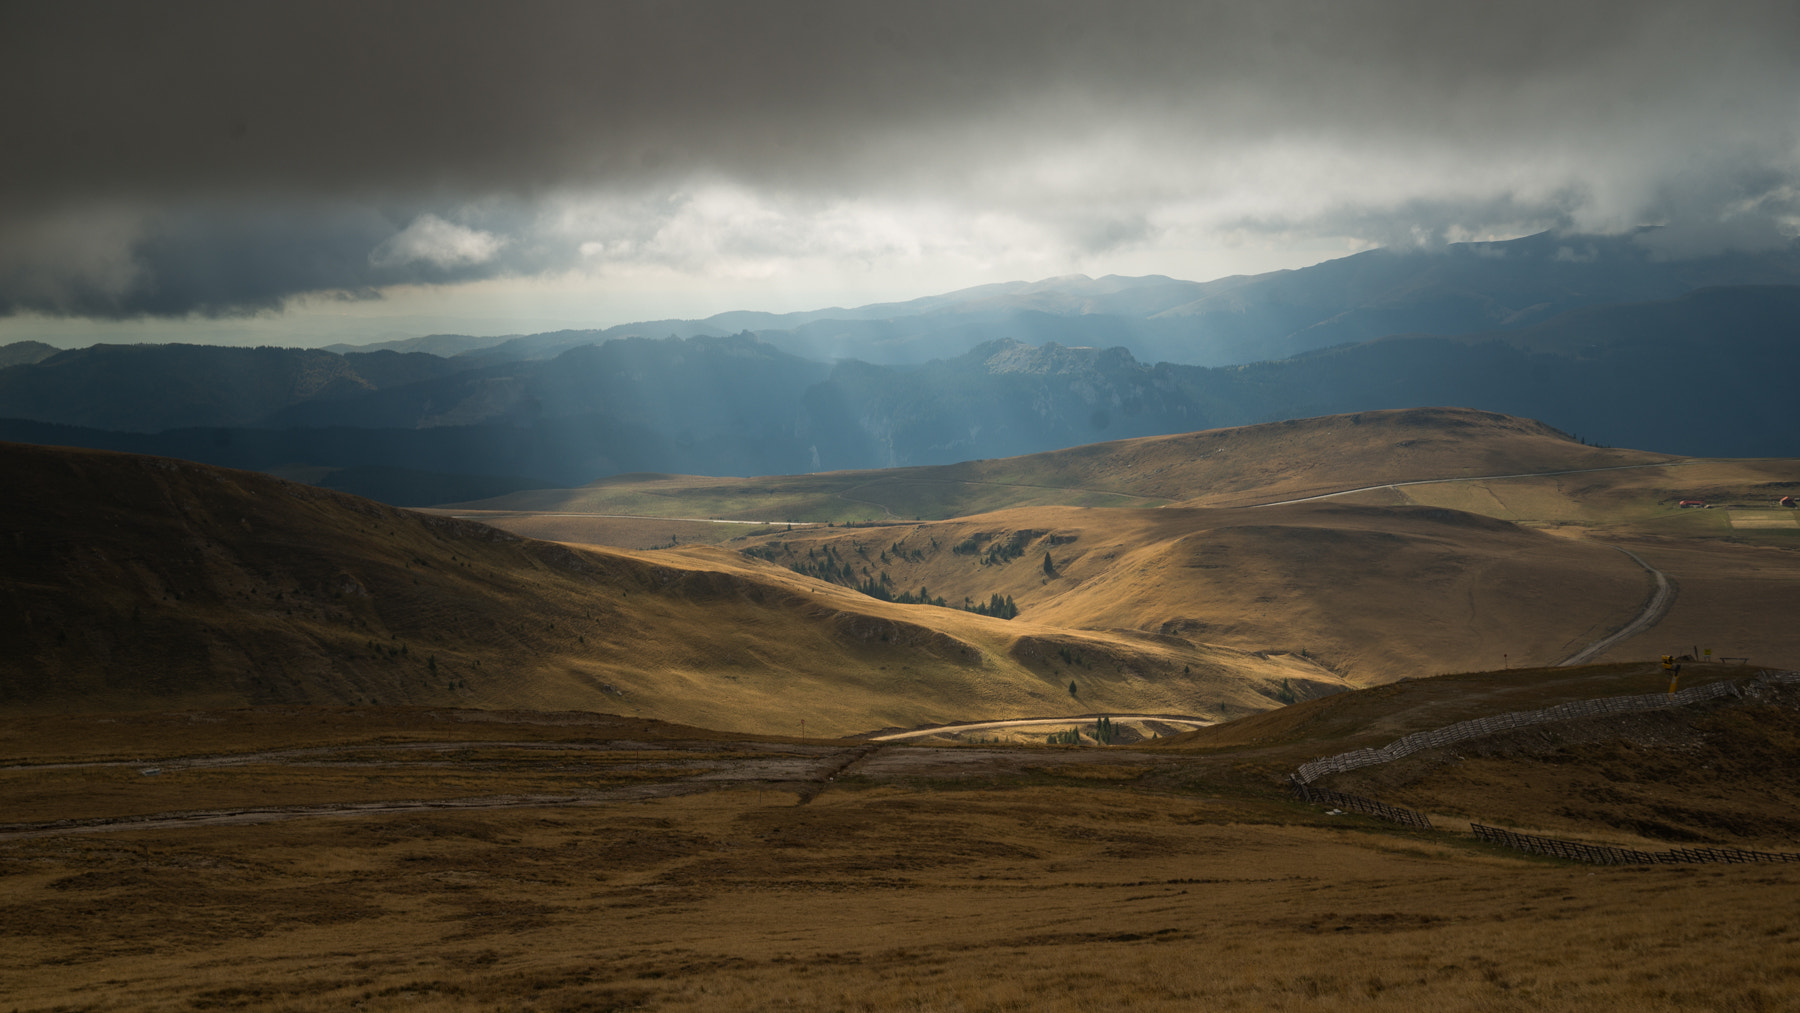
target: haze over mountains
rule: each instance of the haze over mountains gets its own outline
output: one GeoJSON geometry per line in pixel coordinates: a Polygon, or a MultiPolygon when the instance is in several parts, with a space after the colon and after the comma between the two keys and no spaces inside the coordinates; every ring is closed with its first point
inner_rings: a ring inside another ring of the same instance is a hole
{"type": "Polygon", "coordinates": [[[1440,249],[1377,249],[1299,269],[1197,282],[1158,276],[1089,278],[1082,275],[981,286],[902,302],[781,314],[737,311],[697,320],[664,320],[495,341],[458,335],[441,335],[361,346],[335,345],[330,351],[423,351],[446,355],[481,353],[510,357],[544,357],[584,343],[623,336],[722,336],[746,333],[793,355],[824,360],[851,358],[884,365],[906,365],[959,356],[975,345],[1003,336],[1025,343],[1127,348],[1141,361],[1216,366],[1287,357],[1312,350],[1400,333],[1463,334],[1531,325],[1582,306],[1667,300],[1703,287],[1800,283],[1800,247],[1689,258],[1660,256],[1655,228],[1623,236],[1538,234],[1508,241],[1451,244],[1440,249]]]}
{"type": "Polygon", "coordinates": [[[466,500],[526,487],[571,486],[627,471],[746,475],[944,463],[1032,453],[1102,440],[1381,408],[1453,404],[1534,417],[1594,442],[1710,456],[1800,455],[1791,380],[1800,365],[1800,248],[1665,260],[1648,232],[1626,237],[1538,236],[1425,251],[1371,251],[1304,269],[1199,283],[1162,278],[1072,278],[988,286],[903,303],[780,315],[746,313],[496,340],[439,335],[353,350],[104,345],[63,352],[28,342],[0,348],[0,438],[162,454],[292,475],[404,505],[466,500]]]}

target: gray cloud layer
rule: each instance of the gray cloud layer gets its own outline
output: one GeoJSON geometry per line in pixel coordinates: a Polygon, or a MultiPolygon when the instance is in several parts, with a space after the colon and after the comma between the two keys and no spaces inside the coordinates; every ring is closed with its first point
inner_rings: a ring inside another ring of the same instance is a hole
{"type": "Polygon", "coordinates": [[[1800,6],[1773,4],[1615,3],[1006,3],[234,4],[6,5],[0,16],[0,309],[105,315],[216,313],[277,306],[286,295],[580,268],[610,258],[655,258],[692,267],[762,230],[846,256],[890,242],[818,224],[819,209],[933,206],[1002,216],[1041,241],[1088,249],[1226,233],[1416,242],[1541,225],[1610,230],[1668,220],[1693,248],[1770,241],[1792,226],[1800,201],[1800,6]],[[692,195],[711,186],[753,208],[712,212],[692,195]]]}

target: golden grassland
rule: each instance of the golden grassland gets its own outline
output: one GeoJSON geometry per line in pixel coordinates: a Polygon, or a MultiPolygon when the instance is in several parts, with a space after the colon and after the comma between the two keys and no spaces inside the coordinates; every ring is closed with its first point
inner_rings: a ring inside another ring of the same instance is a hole
{"type": "MultiPolygon", "coordinates": [[[[1679,589],[1672,613],[1649,630],[1612,647],[1605,657],[1617,659],[1711,647],[1719,655],[1775,664],[1800,664],[1800,643],[1788,615],[1800,598],[1800,527],[1733,527],[1731,504],[1765,506],[1800,489],[1800,466],[1791,461],[1709,461],[1583,446],[1534,422],[1453,408],[1370,413],[1095,445],[1027,457],[939,468],[742,480],[628,475],[577,490],[519,494],[595,506],[614,496],[658,498],[668,510],[732,513],[739,501],[769,494],[788,504],[814,494],[815,518],[842,520],[843,494],[882,508],[872,526],[795,528],[726,542],[780,565],[817,573],[824,554],[851,568],[840,584],[882,579],[889,594],[928,592],[955,607],[1010,595],[1026,620],[1069,630],[1131,631],[1290,659],[1363,685],[1448,671],[1555,662],[1624,626],[1647,601],[1653,579],[1614,546],[1627,548],[1666,573],[1679,589]],[[1251,509],[1234,506],[1428,478],[1302,504],[1251,509]],[[1097,493],[1146,497],[1097,509],[1084,504],[1097,493]],[[1704,498],[1728,509],[1681,510],[1676,503],[1704,498]],[[1017,554],[998,559],[990,551],[1010,543],[1017,554]],[[1574,471],[1515,479],[1480,476],[1574,471]]],[[[606,530],[568,530],[574,541],[605,541],[606,530]]]]}
{"type": "Polygon", "coordinates": [[[809,529],[749,540],[747,550],[781,565],[807,568],[830,556],[890,580],[892,592],[926,590],[953,603],[984,603],[997,593],[1014,599],[1024,620],[1072,629],[1129,630],[1285,657],[1360,684],[1501,665],[1506,655],[1519,664],[1552,664],[1624,624],[1643,605],[1651,579],[1626,556],[1603,545],[1576,543],[1471,515],[1419,508],[1362,507],[1321,502],[1257,509],[1084,510],[1067,508],[1014,510],[952,521],[874,529],[809,529]],[[1020,553],[1004,562],[991,553],[1012,546],[1020,553]]]}
{"type": "Polygon", "coordinates": [[[1197,506],[1238,506],[1386,482],[1636,465],[1677,459],[1669,455],[1586,446],[1538,422],[1455,407],[1368,412],[1095,444],[1027,456],[927,467],[743,479],[661,475],[616,475],[576,489],[521,492],[462,506],[507,511],[552,511],[784,521],[871,521],[944,519],[1014,507],[1152,507],[1175,501],[1197,506]]]}
{"type": "MultiPolygon", "coordinates": [[[[1733,527],[1729,510],[1676,510],[1694,496],[1761,509],[1793,484],[1788,462],[1696,462],[1581,446],[1535,423],[1457,409],[1338,416],[908,472],[743,480],[627,476],[578,490],[578,511],[659,514],[658,520],[515,518],[565,542],[617,539],[623,549],[553,544],[238,472],[128,455],[0,446],[13,491],[0,504],[0,1009],[872,1010],[1327,1009],[1773,1010],[1800,1007],[1800,950],[1791,914],[1800,865],[1593,868],[1495,850],[1461,831],[1467,819],[1651,850],[1700,842],[1800,851],[1793,694],[1515,733],[1332,778],[1326,786],[1432,811],[1443,829],[1425,833],[1296,804],[1279,787],[1299,762],[1487,714],[1666,688],[1654,656],[1706,647],[1754,665],[1686,665],[1684,686],[1796,663],[1800,564],[1792,531],[1733,527]],[[1122,747],[917,746],[801,737],[984,719],[1106,713],[1239,717],[1195,732],[1122,747]],[[1651,577],[1613,546],[1630,548],[1676,583],[1670,614],[1590,667],[1541,668],[1620,627],[1647,603],[1651,577]],[[893,590],[1018,603],[1017,620],[882,601],[801,573],[828,558],[840,583],[887,575],[893,590]],[[879,527],[801,527],[705,546],[723,528],[670,518],[782,519],[810,509],[825,521],[883,519],[879,527]],[[1263,509],[1248,504],[1424,478],[1445,480],[1263,509]],[[1467,477],[1619,466],[1629,470],[1502,480],[1467,477]]],[[[509,508],[571,509],[565,494],[509,508]]]]}
{"type": "Polygon", "coordinates": [[[1285,685],[1307,696],[1344,685],[1334,673],[1289,660],[1133,631],[1072,630],[945,609],[885,603],[734,552],[701,548],[652,553],[573,549],[245,473],[130,455],[9,445],[3,459],[19,490],[0,504],[0,561],[9,577],[0,588],[0,632],[12,649],[0,661],[0,706],[32,712],[258,704],[411,704],[607,710],[730,729],[843,734],[880,727],[1110,709],[1217,715],[1266,709],[1285,685]]]}
{"type": "MultiPolygon", "coordinates": [[[[1193,734],[1182,746],[1111,749],[929,748],[735,738],[604,715],[503,715],[382,708],[209,712],[0,721],[0,805],[36,800],[30,822],[186,811],[186,822],[22,834],[18,819],[0,830],[0,987],[8,1009],[1037,1010],[1168,1009],[1779,1010],[1800,1002],[1800,946],[1791,917],[1800,866],[1587,867],[1492,849],[1455,830],[1412,831],[1293,803],[1277,786],[1292,756],[1356,743],[1367,715],[1399,715],[1395,727],[1639,688],[1652,672],[1640,665],[1421,680],[1349,693],[1193,734]],[[455,784],[466,808],[259,817],[260,822],[202,823],[194,815],[240,807],[421,800],[434,780],[455,784]],[[21,761],[82,762],[82,732],[95,733],[94,757],[137,756],[130,768],[80,768],[116,785],[97,794],[55,787],[73,773],[21,761]],[[271,748],[314,752],[272,759],[271,748]]],[[[1397,772],[1389,787],[1477,809],[1497,770],[1440,763],[1397,772]]],[[[1737,706],[1687,717],[1690,731],[1733,721],[1791,736],[1794,710],[1737,706]]],[[[1478,763],[1506,763],[1512,780],[1562,774],[1567,756],[1496,747],[1478,763]]],[[[1622,839],[1603,806],[1566,796],[1596,815],[1578,830],[1591,839],[1622,839]]],[[[1706,782],[1669,777],[1665,797],[1705,810],[1706,782]]],[[[1724,734],[1710,756],[1747,776],[1759,767],[1724,734]]],[[[1625,749],[1644,734],[1627,728],[1621,738],[1571,736],[1568,749],[1625,749]]],[[[1586,788],[1618,787],[1630,765],[1600,759],[1586,788]]]]}
{"type": "Polygon", "coordinates": [[[1790,547],[1800,546],[1800,538],[1776,534],[1765,537],[1733,531],[1732,517],[1741,510],[1763,515],[1790,516],[1797,512],[1774,505],[1781,497],[1800,494],[1800,462],[1782,459],[1682,459],[1651,466],[1583,474],[1418,484],[1345,496],[1341,502],[1427,505],[1462,510],[1559,533],[1597,538],[1638,537],[1698,538],[1790,547]],[[1681,509],[1678,502],[1691,498],[1711,503],[1715,509],[1681,509]]]}
{"type": "MultiPolygon", "coordinates": [[[[1665,570],[1679,591],[1667,618],[1605,656],[1617,659],[1694,650],[1778,665],[1800,662],[1792,611],[1800,583],[1791,531],[1731,529],[1725,511],[1676,510],[1673,500],[1695,494],[1750,501],[1778,494],[1787,462],[1665,462],[1573,476],[1414,485],[1269,508],[1019,508],[937,522],[779,529],[714,548],[691,544],[655,551],[553,545],[240,472],[124,455],[12,446],[4,452],[19,493],[0,505],[1,633],[14,648],[0,662],[0,706],[26,710],[312,703],[601,709],[743,731],[834,734],[976,720],[1114,711],[1231,717],[1346,687],[1500,664],[1549,664],[1620,628],[1646,604],[1652,580],[1614,544],[1665,570]],[[926,590],[951,608],[884,603],[839,585],[874,580],[895,595],[926,590]],[[1022,613],[1009,623],[958,609],[1009,597],[1022,613]],[[794,571],[819,573],[829,555],[836,585],[794,571]]],[[[1379,477],[1638,460],[1574,443],[1532,422],[1468,412],[1436,410],[1350,416],[1107,445],[974,466],[1042,471],[1034,496],[1080,480],[1170,494],[1203,473],[1228,488],[1270,480],[1257,497],[1379,477]]],[[[730,525],[637,519],[642,534],[682,522],[716,537],[730,525]]]]}

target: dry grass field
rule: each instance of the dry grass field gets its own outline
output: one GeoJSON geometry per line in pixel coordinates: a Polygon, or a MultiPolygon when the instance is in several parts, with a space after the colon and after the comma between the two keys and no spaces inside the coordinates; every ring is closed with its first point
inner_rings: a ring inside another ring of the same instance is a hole
{"type": "Polygon", "coordinates": [[[1380,483],[1641,465],[1678,460],[1670,455],[1585,446],[1538,422],[1455,407],[1368,412],[1095,444],[1015,458],[975,461],[943,466],[742,479],[660,475],[615,475],[576,489],[520,492],[460,507],[513,512],[568,512],[779,521],[837,522],[945,519],[1021,506],[1152,507],[1174,502],[1197,506],[1240,506],[1380,483]]]}
{"type": "Polygon", "coordinates": [[[1020,509],[944,522],[865,529],[814,528],[749,540],[748,551],[785,566],[816,567],[826,552],[891,580],[892,592],[926,590],[951,602],[987,602],[995,593],[1013,598],[1024,620],[1072,629],[1129,630],[1291,658],[1360,684],[1487,667],[1554,663],[1617,628],[1643,606],[1650,578],[1627,557],[1604,545],[1579,543],[1467,514],[1420,508],[1364,507],[1321,502],[1260,509],[1020,509]],[[1003,560],[993,552],[1011,549],[1019,554],[1003,560]]]}
{"type": "MultiPolygon", "coordinates": [[[[1150,1009],[1782,1010],[1800,1003],[1800,945],[1791,914],[1800,865],[1593,867],[1525,856],[1476,843],[1452,819],[1425,833],[1294,803],[1278,787],[1293,758],[1361,741],[1370,715],[1400,727],[1641,688],[1655,671],[1642,665],[1417,680],[1315,701],[1148,748],[930,748],[728,736],[616,717],[381,708],[228,711],[0,721],[0,1004],[17,1010],[1073,1010],[1150,1009]]],[[[1638,727],[1577,729],[1533,750],[1496,742],[1464,763],[1422,759],[1405,770],[1370,768],[1371,785],[1499,821],[1519,810],[1591,840],[1654,840],[1593,818],[1574,826],[1556,810],[1604,788],[1649,798],[1704,814],[1718,780],[1677,777],[1687,739],[1659,753],[1638,727]],[[1493,794],[1494,783],[1542,779],[1538,796],[1493,794]]],[[[1737,778],[1756,776],[1756,748],[1792,746],[1793,700],[1671,717],[1737,778]],[[1733,726],[1765,733],[1748,750],[1733,726]]],[[[1765,839],[1719,826],[1686,827],[1718,843],[1765,839]]],[[[1762,786],[1793,803],[1791,778],[1762,786]]]]}
{"type": "MultiPolygon", "coordinates": [[[[507,501],[749,516],[764,498],[813,520],[844,520],[847,502],[864,506],[869,527],[816,526],[756,534],[723,544],[817,576],[829,560],[840,585],[879,581],[892,596],[925,590],[955,607],[1010,596],[1023,619],[1069,630],[1130,631],[1291,659],[1361,685],[1443,672],[1556,662],[1624,627],[1647,603],[1654,579],[1614,546],[1630,550],[1675,581],[1676,602],[1665,619],[1603,654],[1617,660],[1711,648],[1720,656],[1800,665],[1800,632],[1789,618],[1800,603],[1800,532],[1773,501],[1800,490],[1800,464],[1788,461],[1707,461],[1584,446],[1534,422],[1454,408],[1369,413],[1095,445],[1041,455],[939,468],[742,480],[625,475],[576,490],[521,493],[507,501]],[[1315,501],[1250,509],[1243,506],[1357,490],[1315,501]],[[1690,497],[1717,503],[1721,510],[1679,510],[1690,497]]],[[[607,531],[568,529],[571,541],[604,542],[607,531]]]]}
{"type": "Polygon", "coordinates": [[[1725,540],[1790,547],[1800,546],[1800,538],[1775,536],[1763,538],[1733,530],[1740,515],[1778,520],[1796,512],[1774,505],[1783,496],[1800,494],[1800,462],[1788,460],[1732,460],[1680,459],[1666,463],[1608,471],[1538,477],[1422,483],[1343,496],[1340,502],[1388,505],[1427,505],[1467,511],[1559,533],[1605,539],[1639,536],[1725,540]],[[1708,510],[1680,509],[1681,500],[1702,500],[1717,508],[1708,510]]]}
{"type": "Polygon", "coordinates": [[[613,711],[722,729],[839,735],[886,727],[1110,709],[1224,716],[1274,707],[1279,692],[1309,696],[1343,687],[1341,677],[1305,662],[1135,631],[1078,630],[877,600],[732,551],[700,548],[653,552],[569,548],[242,472],[103,452],[4,446],[0,458],[18,489],[0,505],[0,635],[11,648],[0,660],[0,705],[14,713],[284,704],[402,704],[613,711]]]}
{"type": "Polygon", "coordinates": [[[520,535],[223,469],[124,455],[0,445],[12,490],[0,505],[0,921],[0,1010],[1356,1010],[1779,1010],[1800,1008],[1799,864],[1596,867],[1528,856],[1474,840],[1468,822],[1650,850],[1701,843],[1800,852],[1800,691],[1751,681],[1765,667],[1800,667],[1800,529],[1737,523],[1797,490],[1793,462],[1713,462],[1586,447],[1527,420],[1432,408],[1117,443],[943,469],[741,480],[636,475],[486,505],[520,535]],[[1321,785],[1431,812],[1437,830],[1411,829],[1295,802],[1282,782],[1301,762],[1475,717],[1667,688],[1657,656],[1704,650],[1733,664],[1684,662],[1683,686],[1730,679],[1750,694],[1683,708],[1519,730],[1327,778],[1321,785]],[[1673,605],[1591,666],[1554,665],[1643,615],[1657,582],[1623,548],[1670,581],[1673,605]],[[871,740],[868,733],[1005,718],[1046,718],[1034,726],[944,733],[932,744],[871,740]],[[1046,733],[1079,726],[1092,744],[1099,715],[1134,715],[1125,746],[1047,746],[1046,733]],[[889,598],[924,591],[952,607],[882,601],[847,586],[874,581],[889,598]],[[997,597],[1019,608],[1010,621],[955,608],[997,597]],[[1156,714],[1221,722],[1185,733],[1156,714]]]}

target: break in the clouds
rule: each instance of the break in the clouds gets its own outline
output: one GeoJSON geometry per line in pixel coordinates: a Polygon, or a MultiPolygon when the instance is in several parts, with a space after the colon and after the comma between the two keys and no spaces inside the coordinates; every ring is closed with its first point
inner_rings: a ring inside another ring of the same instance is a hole
{"type": "Polygon", "coordinates": [[[447,222],[433,213],[425,213],[414,220],[408,227],[385,240],[369,254],[370,264],[378,268],[392,268],[424,263],[443,268],[483,264],[492,260],[507,242],[496,235],[447,222]]]}
{"type": "Polygon", "coordinates": [[[303,293],[371,299],[396,286],[450,286],[488,279],[685,278],[697,289],[726,278],[786,282],[825,270],[902,278],[1062,271],[1163,258],[1176,275],[1201,252],[1318,244],[1425,244],[1549,229],[1611,233],[1659,223],[1659,252],[1671,256],[1787,241],[1800,222],[1800,9],[1791,3],[1389,3],[1004,3],[240,4],[5,5],[0,29],[0,311],[115,317],[267,311],[303,293]]]}

